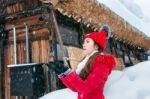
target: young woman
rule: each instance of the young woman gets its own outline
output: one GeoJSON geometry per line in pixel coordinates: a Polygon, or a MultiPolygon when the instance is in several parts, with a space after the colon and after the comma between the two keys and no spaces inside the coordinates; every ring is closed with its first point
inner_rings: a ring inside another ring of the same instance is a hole
{"type": "Polygon", "coordinates": [[[103,26],[100,32],[92,32],[86,35],[85,35],[84,39],[83,48],[83,53],[85,56],[85,57],[78,66],[76,70],[77,71],[72,71],[69,67],[65,66],[62,64],[55,62],[49,62],[48,67],[56,72],[56,73],[66,86],[72,90],[78,93],[78,99],[105,99],[103,93],[105,83],[107,80],[108,76],[111,72],[116,63],[115,62],[115,58],[111,55],[102,52],[105,50],[106,44],[106,39],[108,38],[109,32],[109,27],[107,26],[103,26]]]}

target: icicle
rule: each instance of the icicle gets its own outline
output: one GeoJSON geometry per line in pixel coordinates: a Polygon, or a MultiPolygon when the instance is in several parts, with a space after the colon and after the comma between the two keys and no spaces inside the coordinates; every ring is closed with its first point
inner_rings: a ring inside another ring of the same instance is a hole
{"type": "Polygon", "coordinates": [[[111,37],[112,39],[113,35],[112,33],[110,37],[111,37]]]}
{"type": "Polygon", "coordinates": [[[94,31],[97,31],[98,29],[99,28],[95,28],[94,31]]]}
{"type": "Polygon", "coordinates": [[[120,38],[119,41],[122,41],[120,38]]]}
{"type": "Polygon", "coordinates": [[[64,12],[63,9],[59,8],[57,8],[62,14],[64,12]]]}
{"type": "Polygon", "coordinates": [[[115,40],[117,40],[117,37],[115,37],[115,40]]]}
{"type": "Polygon", "coordinates": [[[77,14],[74,18],[76,21],[78,18],[77,14]]]}
{"type": "Polygon", "coordinates": [[[91,24],[92,21],[92,18],[88,18],[88,20],[91,24]]]}
{"type": "Polygon", "coordinates": [[[70,19],[72,15],[70,14],[68,16],[70,19]]]}
{"type": "Polygon", "coordinates": [[[90,26],[89,22],[86,26],[89,27],[90,26]]]}
{"type": "Polygon", "coordinates": [[[68,14],[68,12],[64,12],[63,14],[67,16],[68,14]]]}
{"type": "Polygon", "coordinates": [[[85,25],[88,23],[85,21],[82,23],[85,25]]]}
{"type": "Polygon", "coordinates": [[[81,22],[81,18],[80,17],[77,21],[77,22],[81,22]]]}

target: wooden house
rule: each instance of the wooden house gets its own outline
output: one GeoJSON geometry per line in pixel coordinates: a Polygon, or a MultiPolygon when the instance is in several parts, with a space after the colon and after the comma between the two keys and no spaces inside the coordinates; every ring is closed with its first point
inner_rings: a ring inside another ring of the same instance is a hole
{"type": "MultiPolygon", "coordinates": [[[[118,64],[116,69],[122,70],[125,66],[123,57],[126,55],[128,56],[130,61],[134,64],[139,62],[139,54],[145,51],[150,49],[150,39],[137,29],[133,27],[124,20],[109,9],[103,5],[98,3],[96,0],[0,0],[0,24],[3,31],[0,31],[0,82],[0,99],[15,99],[15,96],[11,96],[10,91],[11,90],[10,83],[10,72],[8,66],[10,64],[15,64],[14,58],[15,60],[14,51],[14,39],[13,34],[15,29],[16,33],[16,44],[17,64],[23,64],[27,63],[26,48],[25,38],[26,26],[29,33],[29,56],[30,63],[46,63],[53,60],[57,57],[51,53],[54,52],[56,45],[57,39],[51,34],[55,34],[56,28],[54,24],[52,15],[54,10],[58,25],[64,44],[68,51],[68,55],[70,58],[70,63],[74,69],[76,65],[82,57],[79,53],[81,52],[82,42],[82,36],[87,33],[91,31],[98,31],[99,27],[103,24],[107,24],[111,27],[112,31],[112,35],[108,42],[108,45],[106,51],[113,54],[117,57],[118,64]]],[[[49,76],[45,76],[45,83],[46,87],[45,89],[45,93],[58,89],[61,85],[53,72],[49,71],[47,67],[43,66],[44,70],[44,74],[49,76]]],[[[21,99],[28,98],[20,96],[17,98],[21,99]]]]}

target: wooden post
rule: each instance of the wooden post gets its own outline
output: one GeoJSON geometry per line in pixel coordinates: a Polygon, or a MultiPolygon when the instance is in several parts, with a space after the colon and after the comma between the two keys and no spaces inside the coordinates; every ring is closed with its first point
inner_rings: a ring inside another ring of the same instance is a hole
{"type": "Polygon", "coordinates": [[[4,48],[5,50],[4,45],[4,39],[2,39],[0,43],[0,56],[1,54],[0,59],[0,99],[4,99],[5,98],[5,94],[4,81],[5,77],[4,79],[4,60],[5,54],[4,56],[5,51],[4,48]]]}
{"type": "MultiPolygon", "coordinates": [[[[55,33],[55,28],[53,22],[52,13],[51,15],[51,10],[50,8],[49,15],[48,25],[49,35],[49,42],[50,52],[51,54],[53,50],[54,51],[54,55],[50,54],[53,56],[53,60],[57,60],[57,50],[56,47],[57,49],[56,43],[57,41],[55,36],[57,36],[53,34],[55,34],[54,31],[55,33]]],[[[46,73],[50,75],[47,75],[47,84],[48,82],[50,86],[46,85],[50,88],[49,89],[48,91],[53,91],[57,89],[57,85],[56,82],[57,84],[57,79],[56,75],[51,71],[53,70],[50,70],[46,73]],[[52,85],[54,86],[51,86],[52,85]]]]}
{"type": "Polygon", "coordinates": [[[67,61],[66,56],[64,52],[63,43],[62,38],[60,34],[59,27],[58,29],[58,24],[56,19],[54,11],[55,11],[54,7],[52,5],[51,7],[51,11],[52,21],[54,26],[57,39],[61,50],[61,52],[63,59],[65,65],[68,66],[69,66],[67,61]]]}

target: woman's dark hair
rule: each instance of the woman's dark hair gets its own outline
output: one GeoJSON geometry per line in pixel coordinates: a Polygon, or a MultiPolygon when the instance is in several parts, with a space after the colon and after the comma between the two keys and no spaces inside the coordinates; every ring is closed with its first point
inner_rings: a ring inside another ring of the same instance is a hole
{"type": "Polygon", "coordinates": [[[95,59],[99,53],[100,52],[97,52],[91,56],[87,62],[84,67],[81,71],[79,75],[79,77],[81,77],[84,81],[86,79],[92,69],[93,63],[95,59]]]}
{"type": "Polygon", "coordinates": [[[95,44],[97,47],[98,45],[98,50],[99,52],[94,53],[89,59],[82,70],[81,71],[79,75],[79,77],[81,77],[84,81],[86,79],[92,69],[93,63],[97,56],[101,51],[101,50],[100,46],[96,43],[95,44]]]}

